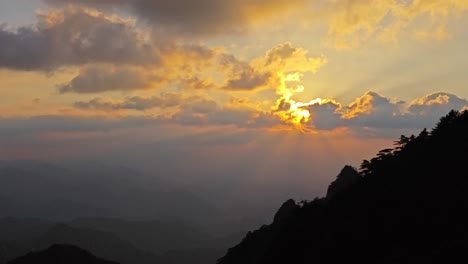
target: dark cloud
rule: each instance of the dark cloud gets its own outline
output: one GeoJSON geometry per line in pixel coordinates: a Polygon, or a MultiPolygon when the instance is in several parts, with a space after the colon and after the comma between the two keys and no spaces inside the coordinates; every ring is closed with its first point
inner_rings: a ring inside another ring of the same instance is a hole
{"type": "Polygon", "coordinates": [[[298,49],[293,47],[291,43],[287,43],[281,44],[273,48],[267,52],[266,58],[266,62],[265,66],[267,66],[271,64],[276,62],[277,63],[284,64],[284,61],[288,59],[289,58],[293,57],[294,53],[296,53],[298,49]]]}
{"type": "Polygon", "coordinates": [[[45,2],[54,5],[72,4],[106,8],[120,8],[131,12],[144,21],[148,21],[153,25],[158,26],[169,32],[177,32],[186,35],[199,35],[241,32],[245,31],[247,26],[257,21],[270,17],[276,17],[284,13],[292,8],[297,8],[307,0],[226,0],[222,1],[216,0],[103,0],[42,0],[45,2]]]}
{"type": "Polygon", "coordinates": [[[157,65],[160,61],[160,57],[152,46],[144,41],[139,32],[128,22],[112,17],[108,17],[100,13],[88,11],[76,8],[68,8],[64,10],[38,15],[38,23],[33,27],[22,27],[14,31],[10,31],[4,26],[0,28],[0,67],[22,70],[50,70],[61,66],[74,65],[80,65],[90,63],[105,63],[148,64],[157,65]]]}
{"type": "Polygon", "coordinates": [[[273,76],[271,72],[265,71],[265,69],[256,69],[255,67],[251,66],[249,62],[241,61],[232,55],[226,54],[222,54],[219,60],[220,66],[227,74],[227,79],[222,89],[237,91],[246,90],[253,90],[266,87],[270,83],[272,76],[273,76]]]}
{"type": "Polygon", "coordinates": [[[307,107],[307,109],[311,113],[311,117],[313,125],[316,129],[325,130],[331,130],[335,128],[343,125],[343,121],[339,112],[341,110],[341,106],[338,102],[330,101],[322,104],[314,104],[307,107]]]}
{"type": "Polygon", "coordinates": [[[108,91],[116,91],[144,89],[152,88],[153,83],[157,87],[167,83],[167,81],[153,75],[144,69],[125,67],[103,66],[91,66],[82,68],[78,76],[74,78],[66,84],[58,85],[59,92],[64,93],[72,92],[79,93],[96,93],[108,91]]]}
{"type": "Polygon", "coordinates": [[[235,76],[228,80],[226,86],[222,88],[229,90],[252,90],[264,87],[268,85],[272,77],[270,73],[262,73],[256,72],[252,67],[246,67],[243,71],[239,73],[235,76]]]}
{"type": "Polygon", "coordinates": [[[53,71],[63,67],[78,67],[79,74],[69,81],[58,85],[59,93],[100,93],[110,91],[124,91],[160,88],[169,85],[177,85],[182,88],[202,90],[218,88],[233,91],[249,91],[268,88],[277,90],[281,83],[280,72],[297,72],[298,76],[306,72],[314,72],[325,63],[324,57],[314,58],[307,56],[307,51],[300,48],[295,48],[289,43],[280,44],[269,51],[263,56],[247,61],[243,61],[230,54],[224,53],[219,49],[196,44],[181,44],[171,38],[160,42],[155,35],[144,35],[132,22],[113,16],[109,16],[97,11],[76,7],[68,7],[62,10],[51,11],[38,15],[38,23],[33,27],[24,27],[12,32],[4,27],[0,27],[0,67],[19,70],[32,70],[53,71]]]}

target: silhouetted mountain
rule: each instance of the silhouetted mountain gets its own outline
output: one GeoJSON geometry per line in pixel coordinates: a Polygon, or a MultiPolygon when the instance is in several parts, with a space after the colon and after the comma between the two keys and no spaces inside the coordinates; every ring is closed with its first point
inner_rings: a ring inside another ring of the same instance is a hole
{"type": "Polygon", "coordinates": [[[29,219],[7,218],[2,218],[0,221],[0,264],[6,263],[7,261],[19,256],[27,253],[30,249],[34,247],[34,241],[44,234],[49,228],[51,228],[54,224],[50,222],[38,219],[29,219]]]}
{"type": "Polygon", "coordinates": [[[278,223],[279,224],[288,221],[290,217],[294,216],[297,210],[300,208],[293,199],[290,199],[283,204],[277,212],[274,217],[274,222],[278,223]]]}
{"type": "Polygon", "coordinates": [[[101,259],[94,256],[88,252],[75,246],[67,245],[54,245],[43,251],[29,253],[24,256],[8,262],[10,264],[116,264],[118,263],[101,259]]]}
{"type": "Polygon", "coordinates": [[[351,188],[356,184],[360,182],[361,178],[361,177],[356,169],[350,166],[345,166],[336,178],[336,180],[331,183],[328,188],[326,198],[329,199],[333,198],[337,194],[345,192],[347,189],[351,188]]]}
{"type": "Polygon", "coordinates": [[[4,241],[0,242],[0,264],[4,264],[13,259],[19,256],[21,256],[25,254],[32,248],[30,244],[22,242],[10,241],[4,241]]]}
{"type": "Polygon", "coordinates": [[[125,264],[131,264],[135,263],[144,264],[157,263],[158,259],[154,254],[139,249],[129,242],[121,239],[114,234],[102,231],[80,228],[75,228],[62,224],[58,224],[49,230],[35,242],[36,248],[46,248],[54,244],[68,244],[75,245],[88,251],[98,256],[125,264]]]}
{"type": "Polygon", "coordinates": [[[345,167],[335,182],[330,185],[326,198],[317,198],[312,201],[296,204],[290,201],[283,205],[273,223],[248,234],[240,244],[230,249],[224,258],[219,260],[218,264],[227,264],[324,263],[328,264],[343,263],[462,263],[468,262],[468,201],[468,111],[460,112],[452,111],[440,121],[432,131],[423,130],[418,136],[401,136],[393,148],[381,150],[371,161],[364,160],[358,172],[351,167],[345,167]]]}

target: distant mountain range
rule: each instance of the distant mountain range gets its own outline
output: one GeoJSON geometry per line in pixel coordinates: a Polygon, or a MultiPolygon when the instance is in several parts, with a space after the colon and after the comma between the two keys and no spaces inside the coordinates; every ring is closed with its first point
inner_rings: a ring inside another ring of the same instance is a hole
{"type": "Polygon", "coordinates": [[[138,263],[142,264],[149,263],[172,264],[213,263],[224,254],[229,246],[239,242],[244,233],[235,234],[227,237],[212,237],[196,231],[192,228],[179,223],[168,223],[160,221],[131,221],[109,218],[81,218],[59,224],[53,222],[35,219],[2,218],[0,222],[0,263],[4,263],[16,257],[23,255],[32,250],[43,250],[55,244],[68,244],[77,246],[86,250],[97,256],[125,264],[138,263]]]}
{"type": "Polygon", "coordinates": [[[316,263],[320,264],[357,263],[365,264],[416,263],[468,263],[468,193],[468,111],[461,112],[453,111],[442,118],[431,132],[425,129],[417,136],[401,136],[392,148],[382,150],[373,159],[363,161],[359,170],[347,165],[330,186],[326,197],[298,203],[292,200],[285,202],[278,211],[272,223],[246,235],[240,244],[230,249],[217,264],[279,264],[292,263],[297,264],[316,263]]]}
{"type": "Polygon", "coordinates": [[[109,217],[137,219],[185,220],[194,223],[204,222],[208,219],[216,219],[220,214],[219,210],[204,200],[199,198],[188,190],[178,187],[154,177],[123,167],[112,167],[101,165],[95,165],[83,164],[83,166],[65,167],[42,162],[26,161],[0,162],[0,213],[0,217],[13,216],[27,218],[33,217],[56,220],[68,220],[79,217],[109,217]]]}
{"type": "Polygon", "coordinates": [[[218,224],[224,216],[217,208],[199,198],[188,190],[151,176],[123,167],[112,167],[99,164],[75,164],[71,166],[54,165],[50,163],[31,161],[2,161],[0,167],[0,264],[25,254],[32,249],[44,249],[54,244],[70,244],[78,246],[98,256],[125,264],[142,263],[174,263],[178,264],[214,262],[225,253],[228,247],[238,242],[245,233],[240,232],[230,235],[209,234],[203,227],[218,224]],[[124,219],[142,219],[140,220],[122,220],[124,219]]]}

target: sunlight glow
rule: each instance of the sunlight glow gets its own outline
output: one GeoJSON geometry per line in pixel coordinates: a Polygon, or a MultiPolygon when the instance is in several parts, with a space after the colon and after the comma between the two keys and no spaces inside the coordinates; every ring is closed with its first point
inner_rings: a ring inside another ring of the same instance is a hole
{"type": "Polygon", "coordinates": [[[277,89],[277,93],[282,96],[277,101],[274,110],[282,121],[291,124],[300,131],[309,133],[313,132],[311,121],[312,121],[312,114],[308,108],[313,105],[328,103],[330,101],[326,99],[317,98],[308,102],[298,102],[292,99],[293,95],[304,91],[304,86],[296,84],[301,81],[301,74],[296,72],[291,74],[284,75],[283,73],[277,73],[281,81],[280,87],[277,89]]]}

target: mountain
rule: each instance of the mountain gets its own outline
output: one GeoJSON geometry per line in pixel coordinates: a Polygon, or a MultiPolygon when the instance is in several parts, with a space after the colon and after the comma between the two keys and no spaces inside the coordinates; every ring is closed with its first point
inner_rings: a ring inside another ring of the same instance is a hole
{"type": "Polygon", "coordinates": [[[9,217],[0,219],[0,264],[5,263],[13,258],[27,253],[30,249],[34,247],[34,240],[37,239],[55,224],[50,222],[38,219],[22,219],[9,217]]]}
{"type": "Polygon", "coordinates": [[[199,232],[194,228],[179,222],[168,222],[152,220],[148,221],[125,220],[114,218],[81,218],[67,222],[67,225],[77,228],[81,228],[97,230],[112,233],[122,239],[129,241],[134,245],[139,248],[151,251],[156,254],[161,254],[167,251],[191,249],[210,245],[213,238],[206,234],[199,232]]]}
{"type": "Polygon", "coordinates": [[[5,218],[0,218],[0,242],[5,241],[21,241],[37,239],[38,238],[54,225],[55,223],[40,219],[24,219],[9,217],[5,218]]]}
{"type": "Polygon", "coordinates": [[[62,221],[80,217],[109,217],[135,219],[157,219],[172,221],[181,219],[195,223],[205,223],[212,219],[218,219],[221,214],[217,208],[186,189],[161,180],[156,177],[123,167],[100,166],[85,164],[70,166],[55,165],[50,163],[29,161],[0,162],[0,217],[12,216],[24,218],[39,218],[62,221]]]}
{"type": "Polygon", "coordinates": [[[224,237],[211,237],[199,232],[181,223],[168,223],[160,221],[146,221],[126,220],[110,218],[82,218],[69,221],[64,224],[57,224],[53,222],[36,219],[2,218],[0,222],[0,264],[6,263],[10,260],[23,255],[33,249],[44,249],[56,244],[72,244],[84,249],[95,255],[123,263],[149,263],[172,264],[215,263],[223,254],[229,246],[241,240],[243,233],[238,233],[224,237]]]}
{"type": "Polygon", "coordinates": [[[62,224],[57,224],[40,237],[35,243],[36,248],[46,248],[54,244],[68,244],[75,245],[101,257],[119,262],[125,264],[131,264],[135,263],[144,264],[151,264],[158,263],[158,258],[154,254],[137,248],[131,243],[122,239],[111,233],[97,230],[79,228],[75,228],[62,224]]]}
{"type": "Polygon", "coordinates": [[[277,213],[273,222],[247,234],[240,244],[230,249],[224,257],[219,260],[217,264],[234,264],[317,263],[321,264],[350,263],[380,264],[393,263],[464,263],[468,262],[468,200],[468,111],[461,112],[451,111],[448,115],[444,116],[430,132],[425,129],[417,136],[401,136],[393,148],[381,150],[373,159],[363,161],[359,169],[346,166],[330,186],[326,197],[298,203],[291,200],[286,202],[277,213]]]}
{"type": "Polygon", "coordinates": [[[101,259],[94,256],[88,252],[75,246],[67,245],[53,245],[47,249],[43,251],[37,252],[31,252],[24,256],[8,262],[8,264],[40,264],[44,263],[51,264],[93,264],[117,264],[119,263],[101,259]]]}

